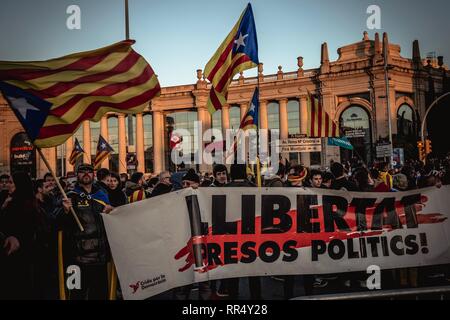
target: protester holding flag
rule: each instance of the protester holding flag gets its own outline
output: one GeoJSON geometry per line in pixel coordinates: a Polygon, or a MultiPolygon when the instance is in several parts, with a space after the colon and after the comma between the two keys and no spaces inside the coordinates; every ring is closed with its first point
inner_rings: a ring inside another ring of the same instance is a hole
{"type": "Polygon", "coordinates": [[[78,265],[81,270],[82,278],[81,289],[74,289],[71,293],[71,299],[78,300],[93,300],[106,299],[108,286],[107,269],[107,264],[111,258],[109,246],[102,218],[100,213],[109,213],[112,209],[109,202],[108,196],[104,191],[94,184],[94,169],[92,165],[88,164],[82,164],[77,169],[77,175],[78,181],[74,190],[68,193],[69,200],[63,200],[63,209],[65,213],[69,213],[71,207],[74,209],[82,224],[85,230],[84,233],[80,231],[70,216],[63,214],[61,222],[65,235],[65,239],[68,239],[70,250],[65,257],[68,262],[78,265]]]}

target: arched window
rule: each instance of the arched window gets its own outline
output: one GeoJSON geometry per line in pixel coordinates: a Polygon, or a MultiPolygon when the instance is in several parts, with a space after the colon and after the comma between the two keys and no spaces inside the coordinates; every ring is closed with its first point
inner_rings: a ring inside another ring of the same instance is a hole
{"type": "Polygon", "coordinates": [[[148,114],[144,114],[143,118],[144,134],[144,149],[145,167],[145,171],[148,172],[152,172],[153,170],[153,131],[152,114],[146,113],[148,114]]]}
{"type": "Polygon", "coordinates": [[[270,102],[267,107],[268,119],[268,128],[269,130],[274,129],[279,129],[280,126],[279,121],[279,106],[278,102],[270,102]]]}
{"type": "Polygon", "coordinates": [[[299,102],[296,100],[289,100],[287,105],[288,119],[288,133],[291,134],[300,134],[300,119],[299,106],[299,102]]]}
{"type": "Polygon", "coordinates": [[[231,106],[229,110],[229,128],[232,129],[239,129],[241,120],[240,109],[240,107],[238,106],[231,106]]]}
{"type": "Polygon", "coordinates": [[[196,111],[185,111],[183,112],[177,112],[166,115],[165,145],[166,155],[165,159],[166,163],[166,168],[170,168],[173,170],[176,168],[171,160],[171,155],[170,142],[171,134],[174,130],[179,129],[184,129],[190,132],[191,150],[191,165],[185,163],[185,168],[195,168],[194,159],[194,152],[199,148],[197,139],[194,139],[195,123],[198,120],[196,111]]]}
{"type": "Polygon", "coordinates": [[[340,115],[340,125],[341,131],[350,141],[354,148],[354,150],[352,151],[341,148],[341,157],[343,161],[349,160],[354,157],[358,158],[367,163],[372,160],[372,147],[371,124],[370,115],[364,108],[358,105],[351,105],[340,115]]]}
{"type": "Polygon", "coordinates": [[[222,110],[217,110],[212,116],[212,128],[215,129],[222,130],[222,110]]]}
{"type": "MultiPolygon", "coordinates": [[[[287,106],[288,128],[288,134],[291,135],[296,134],[300,134],[300,119],[299,104],[298,100],[289,100],[287,106]]],[[[293,164],[297,164],[301,163],[300,154],[301,153],[295,152],[293,153],[289,153],[289,161],[293,164]]]]}
{"type": "Polygon", "coordinates": [[[109,167],[111,171],[119,173],[119,158],[118,154],[119,152],[118,129],[118,117],[116,116],[111,116],[109,117],[108,118],[108,142],[113,149],[114,150],[110,156],[110,160],[109,167]]]}
{"type": "MultiPolygon", "coordinates": [[[[74,133],[73,138],[73,142],[75,145],[75,139],[77,139],[79,143],[85,152],[89,152],[85,150],[84,149],[84,144],[83,129],[83,125],[80,125],[76,132],[74,133]]],[[[74,166],[74,171],[77,167],[77,166],[83,162],[83,156],[80,156],[76,161],[76,162],[74,166]]],[[[70,157],[70,154],[68,154],[67,157],[70,157]]]]}
{"type": "Polygon", "coordinates": [[[397,114],[397,133],[399,137],[408,138],[406,137],[411,137],[415,136],[415,115],[413,110],[408,104],[404,104],[399,107],[397,114]]]}
{"type": "Polygon", "coordinates": [[[125,119],[126,134],[127,140],[127,145],[129,145],[129,142],[132,141],[134,146],[136,142],[136,116],[134,115],[132,115],[132,138],[131,140],[128,136],[128,115],[125,119]]]}
{"type": "Polygon", "coordinates": [[[91,136],[90,134],[91,146],[91,151],[90,149],[91,155],[91,159],[94,160],[95,158],[98,141],[100,133],[100,122],[92,122],[91,120],[90,125],[90,130],[91,136]]]}

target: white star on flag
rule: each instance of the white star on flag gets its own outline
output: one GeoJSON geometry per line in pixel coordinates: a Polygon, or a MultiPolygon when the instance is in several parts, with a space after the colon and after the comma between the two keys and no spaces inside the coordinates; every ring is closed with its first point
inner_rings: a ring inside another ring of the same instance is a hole
{"type": "Polygon", "coordinates": [[[12,107],[20,113],[23,119],[27,120],[27,114],[28,110],[34,110],[39,111],[41,110],[32,105],[24,98],[19,98],[9,97],[12,107]]]}
{"type": "Polygon", "coordinates": [[[255,109],[255,106],[252,102],[250,109],[251,112],[252,110],[252,113],[255,109]]]}
{"type": "Polygon", "coordinates": [[[105,149],[106,148],[106,144],[104,143],[101,144],[101,149],[105,149]]]}
{"type": "Polygon", "coordinates": [[[245,47],[245,43],[244,41],[247,36],[248,38],[248,34],[247,34],[243,36],[242,37],[242,33],[240,33],[239,38],[234,41],[235,44],[237,44],[236,50],[238,50],[241,45],[245,47]]]}

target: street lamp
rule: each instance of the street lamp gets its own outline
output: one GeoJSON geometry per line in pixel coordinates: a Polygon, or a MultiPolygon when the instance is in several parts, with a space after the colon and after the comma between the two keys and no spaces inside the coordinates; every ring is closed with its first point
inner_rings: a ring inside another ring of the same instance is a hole
{"type": "Polygon", "coordinates": [[[450,95],[450,92],[447,92],[439,97],[435,100],[433,102],[430,106],[426,112],[422,122],[421,129],[421,139],[424,146],[425,144],[425,128],[427,117],[429,114],[432,108],[441,100],[447,96],[450,95]]]}

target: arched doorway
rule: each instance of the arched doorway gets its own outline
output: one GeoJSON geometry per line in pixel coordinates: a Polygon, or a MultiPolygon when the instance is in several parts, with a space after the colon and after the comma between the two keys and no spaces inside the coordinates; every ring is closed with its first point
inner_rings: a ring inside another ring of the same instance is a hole
{"type": "Polygon", "coordinates": [[[417,121],[415,113],[413,109],[410,105],[406,104],[402,104],[397,111],[397,134],[394,138],[394,144],[395,148],[399,149],[403,149],[404,154],[406,159],[412,159],[417,157],[417,150],[416,143],[418,138],[417,135],[417,121]]]}
{"type": "Polygon", "coordinates": [[[10,172],[13,173],[19,171],[21,171],[29,173],[31,177],[36,178],[36,151],[34,146],[31,141],[28,137],[25,132],[20,132],[13,136],[11,140],[10,147],[10,172]]]}
{"type": "Polygon", "coordinates": [[[373,161],[372,152],[372,148],[371,121],[369,113],[362,107],[358,105],[351,105],[343,111],[340,117],[340,124],[341,134],[349,139],[354,148],[353,151],[341,148],[341,157],[342,161],[349,161],[353,158],[357,158],[362,160],[366,163],[373,161]]]}

